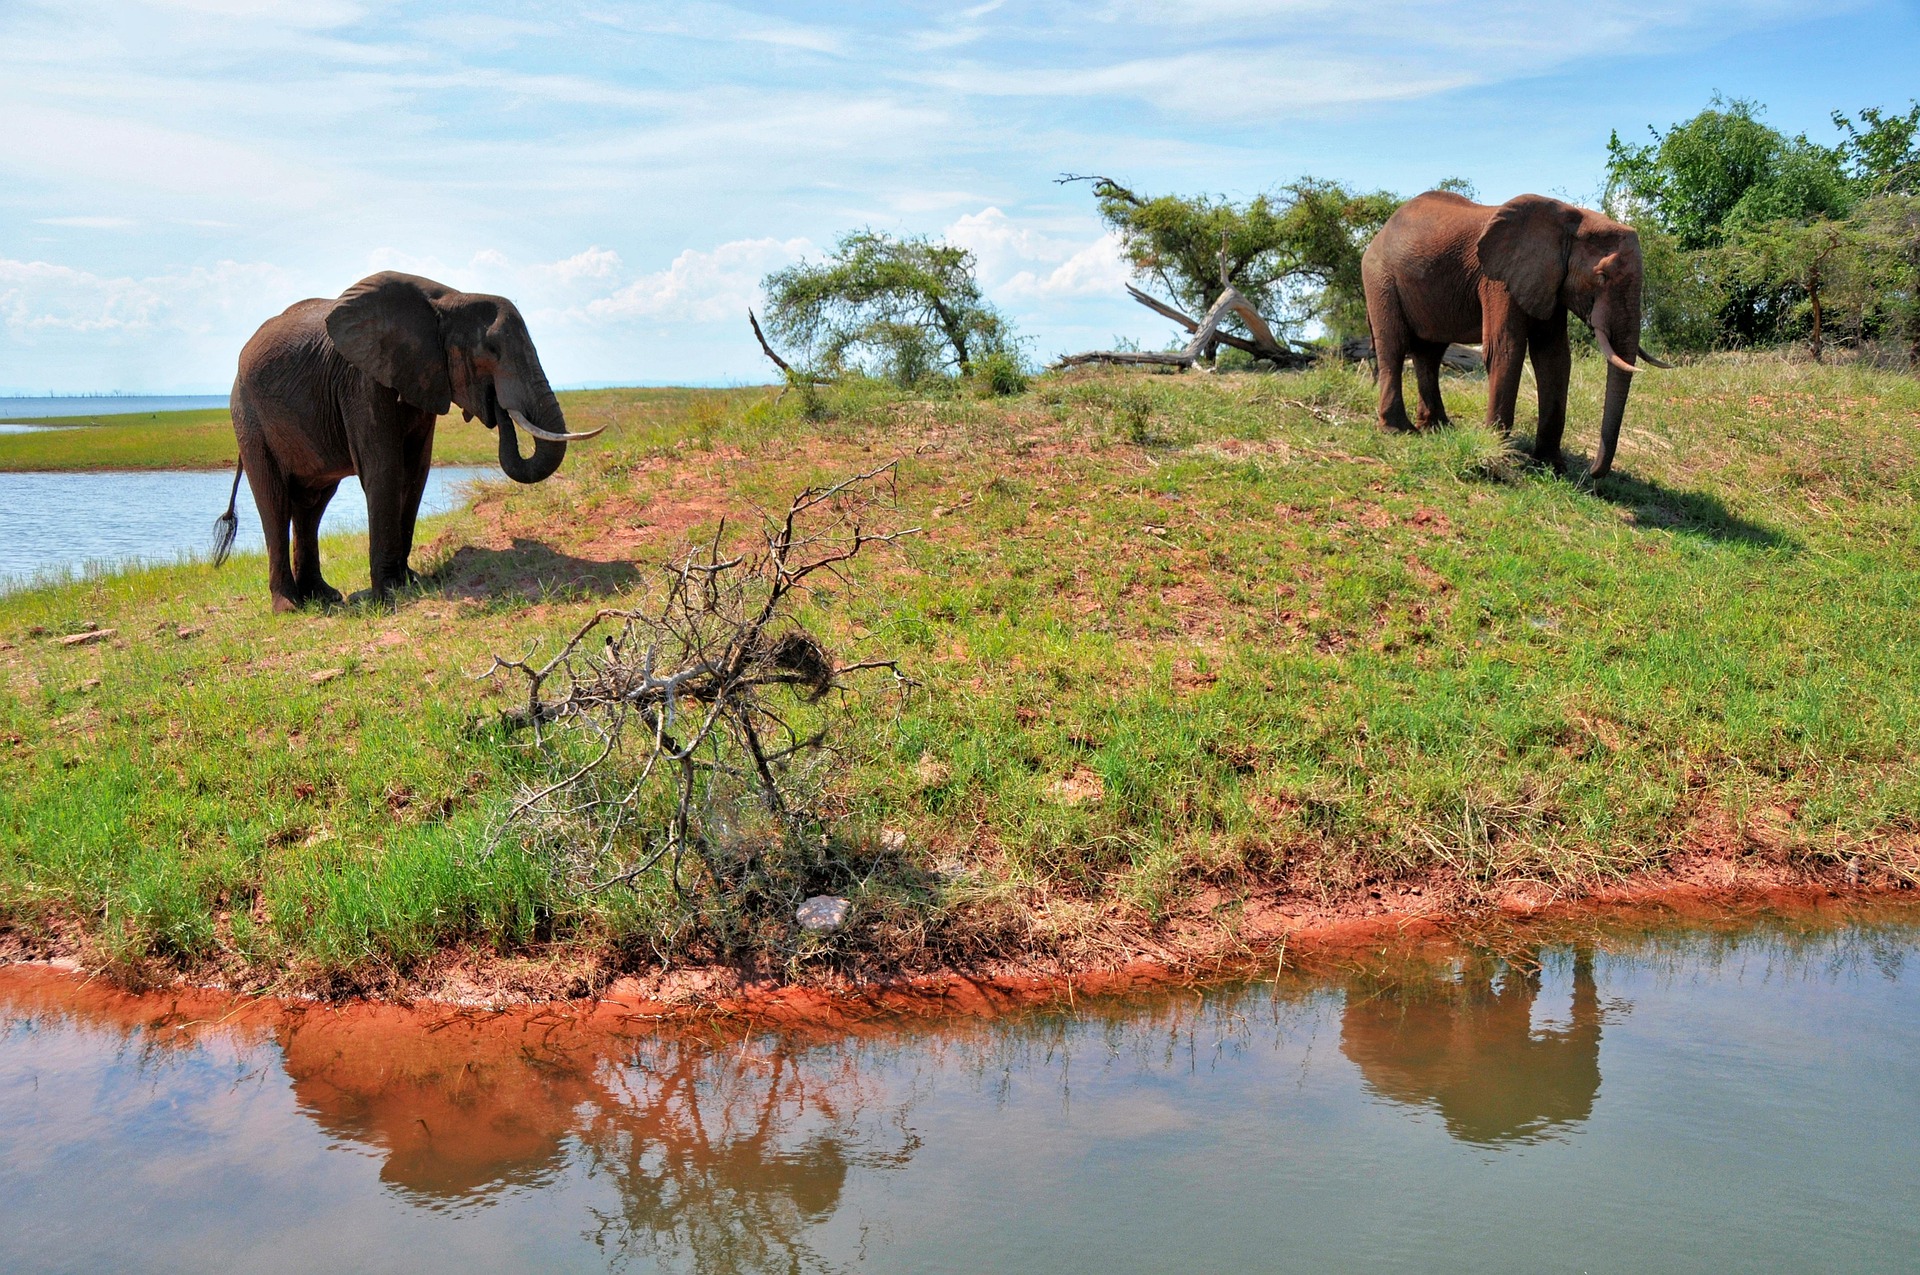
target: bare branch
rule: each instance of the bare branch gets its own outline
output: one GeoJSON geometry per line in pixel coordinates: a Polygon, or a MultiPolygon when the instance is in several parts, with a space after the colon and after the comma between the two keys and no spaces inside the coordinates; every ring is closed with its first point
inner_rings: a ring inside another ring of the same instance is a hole
{"type": "Polygon", "coordinates": [[[890,658],[839,663],[820,641],[787,617],[792,594],[822,572],[832,575],[871,546],[892,544],[919,529],[869,531],[868,522],[896,506],[897,460],[833,484],[801,490],[782,514],[765,514],[759,552],[723,554],[724,531],[666,567],[663,592],[646,606],[600,609],[544,662],[495,656],[484,677],[514,671],[526,681],[526,705],[503,716],[510,730],[534,728],[532,747],[552,765],[554,778],[526,788],[504,818],[550,848],[558,869],[588,893],[634,882],[663,864],[677,893],[690,856],[718,888],[742,881],[763,849],[820,827],[824,823],[805,781],[805,769],[828,748],[829,732],[815,705],[856,674],[886,670],[899,692],[914,685],[890,658]]]}

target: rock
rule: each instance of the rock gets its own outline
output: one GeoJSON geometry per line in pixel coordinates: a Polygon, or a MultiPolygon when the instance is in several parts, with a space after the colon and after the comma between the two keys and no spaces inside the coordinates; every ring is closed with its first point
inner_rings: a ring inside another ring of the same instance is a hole
{"type": "Polygon", "coordinates": [[[312,672],[308,677],[309,682],[316,685],[324,684],[344,675],[345,670],[337,668],[330,668],[312,672]]]}
{"type": "Polygon", "coordinates": [[[59,641],[60,645],[70,647],[92,644],[117,635],[117,629],[103,629],[93,628],[61,637],[59,641]]]}
{"type": "Polygon", "coordinates": [[[795,917],[804,929],[814,932],[825,932],[835,930],[845,923],[851,909],[850,901],[842,897],[821,895],[811,897],[804,901],[797,910],[795,917]]]}
{"type": "Polygon", "coordinates": [[[881,831],[880,840],[881,848],[889,852],[896,853],[904,851],[907,843],[906,834],[901,830],[888,828],[881,831]]]}

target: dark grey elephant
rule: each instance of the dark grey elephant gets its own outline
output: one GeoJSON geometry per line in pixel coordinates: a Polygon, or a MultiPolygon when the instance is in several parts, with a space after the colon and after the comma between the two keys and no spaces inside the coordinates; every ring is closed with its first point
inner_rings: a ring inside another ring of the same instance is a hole
{"type": "MultiPolygon", "coordinates": [[[[357,475],[367,498],[372,596],[382,600],[413,577],[408,564],[420,502],[429,471],[436,420],[452,403],[497,432],[499,464],[508,477],[523,484],[543,481],[559,468],[569,443],[601,432],[570,433],[519,311],[503,297],[463,293],[418,276],[385,271],[362,280],[336,299],[303,300],[262,325],[242,351],[230,406],[240,455],[233,496],[244,471],[263,521],[274,610],[289,611],[309,602],[338,603],[342,595],[322,578],[316,537],[322,514],[342,478],[357,475]],[[521,456],[516,426],[534,437],[532,457],[521,456]]],[[[237,528],[234,501],[216,525],[215,564],[225,558],[237,528]]]]}
{"type": "Polygon", "coordinates": [[[1523,362],[1531,357],[1538,389],[1539,417],[1533,455],[1559,471],[1571,365],[1567,326],[1569,313],[1586,320],[1610,365],[1599,442],[1590,473],[1602,476],[1611,468],[1637,358],[1666,368],[1640,347],[1643,260],[1635,230],[1595,211],[1536,195],[1521,195],[1500,206],[1479,205],[1451,192],[1433,191],[1410,199],[1387,221],[1363,254],[1362,273],[1377,366],[1380,424],[1389,429],[1411,429],[1401,391],[1403,360],[1411,354],[1415,367],[1421,425],[1446,422],[1437,375],[1447,345],[1481,342],[1489,379],[1488,423],[1507,434],[1512,428],[1523,362]]]}

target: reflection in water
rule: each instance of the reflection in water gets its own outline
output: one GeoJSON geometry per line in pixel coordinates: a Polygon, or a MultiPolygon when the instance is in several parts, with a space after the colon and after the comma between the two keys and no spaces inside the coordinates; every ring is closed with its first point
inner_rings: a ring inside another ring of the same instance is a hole
{"type": "Polygon", "coordinates": [[[1456,975],[1396,980],[1362,977],[1351,984],[1341,1030],[1342,1049],[1376,1093],[1401,1103],[1434,1106],[1453,1136],[1469,1142],[1492,1144],[1533,1139],[1550,1130],[1580,1123],[1591,1115],[1600,1084],[1601,1013],[1590,945],[1573,949],[1573,989],[1569,1021],[1563,1027],[1533,1028],[1534,1009],[1541,987],[1541,954],[1536,950],[1502,959],[1481,952],[1461,959],[1456,975]]]}
{"type": "Polygon", "coordinates": [[[683,1260],[696,1270],[781,1270],[817,1262],[805,1233],[834,1212],[849,1169],[904,1165],[917,1142],[897,1113],[877,1121],[858,1054],[772,1040],[718,1043],[706,1038],[589,1029],[559,1014],[543,1020],[471,1014],[422,1025],[414,1016],[377,1011],[348,1015],[316,1010],[274,1032],[301,1109],[329,1133],[381,1150],[380,1179],[411,1201],[430,1208],[458,1208],[488,1201],[507,1189],[546,1186],[576,1156],[617,1190],[617,1208],[596,1210],[592,1238],[608,1253],[683,1260]]]}
{"type": "Polygon", "coordinates": [[[668,1031],[624,1008],[508,1013],[282,1007],[194,994],[142,999],[49,972],[0,969],[0,1270],[101,1269],[138,1250],[152,1269],[620,1269],[730,1272],[853,1269],[1526,1269],[1565,1267],[1898,1269],[1880,1258],[1920,1245],[1920,1173],[1898,1131],[1920,1125],[1920,998],[1903,962],[1920,930],[1907,926],[1535,946],[1505,953],[1401,952],[1372,970],[1077,1005],[1075,1011],[816,1036],[668,1031]],[[1603,997],[1608,1084],[1601,1098],[1603,997]]]}

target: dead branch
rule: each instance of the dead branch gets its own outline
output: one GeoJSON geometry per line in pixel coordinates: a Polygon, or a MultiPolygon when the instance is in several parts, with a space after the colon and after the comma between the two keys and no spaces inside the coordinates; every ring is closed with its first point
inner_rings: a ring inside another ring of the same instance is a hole
{"type": "Polygon", "coordinates": [[[791,388],[796,385],[810,385],[833,384],[833,378],[814,373],[797,371],[773,349],[765,336],[754,312],[749,308],[749,316],[751,328],[763,352],[782,372],[791,388]]]}
{"type": "Polygon", "coordinates": [[[690,551],[667,569],[664,593],[650,606],[600,609],[544,661],[496,656],[482,678],[512,670],[525,680],[526,704],[504,716],[510,732],[528,731],[555,779],[525,788],[505,818],[547,845],[570,880],[591,892],[630,883],[665,862],[675,892],[686,893],[681,870],[691,854],[721,888],[749,871],[761,848],[818,828],[822,823],[804,783],[803,763],[828,751],[828,731],[817,710],[808,724],[800,706],[820,703],[852,674],[886,670],[897,689],[912,685],[892,659],[869,659],[843,665],[789,614],[797,595],[813,589],[871,546],[892,544],[920,529],[871,530],[873,515],[895,509],[896,461],[836,483],[797,493],[783,515],[766,515],[754,552],[723,555],[724,523],[710,544],[690,551]]]}

